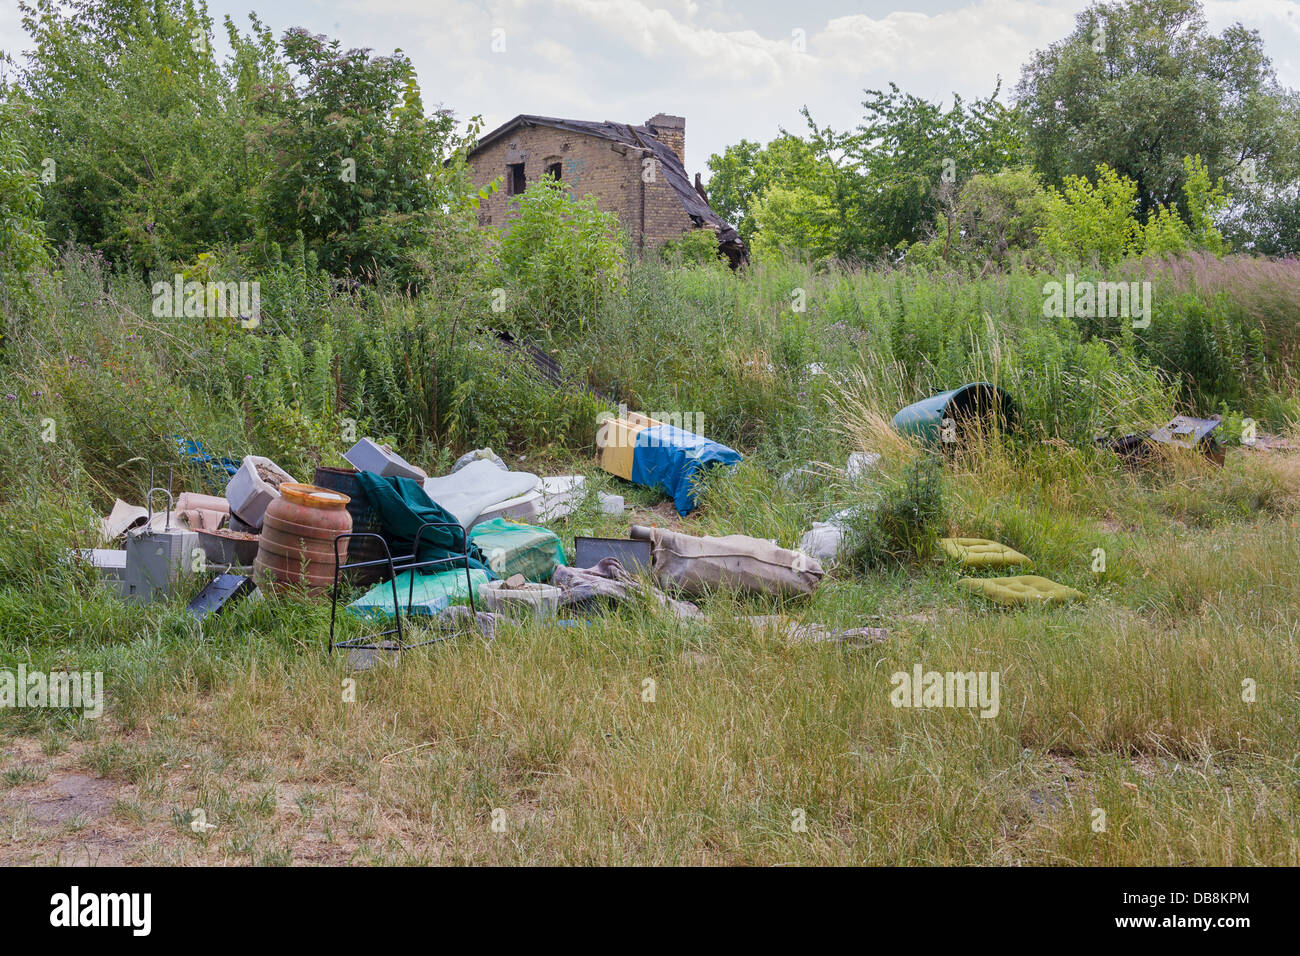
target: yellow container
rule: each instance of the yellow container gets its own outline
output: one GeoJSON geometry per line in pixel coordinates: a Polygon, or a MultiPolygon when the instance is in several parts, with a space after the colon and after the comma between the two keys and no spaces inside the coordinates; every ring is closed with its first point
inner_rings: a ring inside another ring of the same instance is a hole
{"type": "Polygon", "coordinates": [[[603,421],[598,428],[596,439],[599,468],[626,480],[631,480],[633,459],[637,436],[644,429],[661,423],[638,413],[629,413],[626,419],[612,417],[603,421]]]}

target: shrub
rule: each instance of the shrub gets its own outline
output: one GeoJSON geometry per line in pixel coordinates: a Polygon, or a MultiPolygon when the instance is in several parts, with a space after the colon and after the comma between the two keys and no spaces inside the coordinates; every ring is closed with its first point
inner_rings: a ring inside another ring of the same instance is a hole
{"type": "Polygon", "coordinates": [[[510,312],[520,332],[542,334],[548,337],[572,334],[587,325],[614,293],[627,265],[616,214],[600,211],[592,194],[574,200],[564,184],[546,176],[530,184],[525,192],[510,201],[516,213],[502,237],[498,257],[505,278],[514,288],[509,300],[510,312]]]}
{"type": "Polygon", "coordinates": [[[873,472],[868,497],[853,509],[847,521],[842,557],[849,566],[864,570],[871,570],[890,563],[903,563],[930,556],[937,535],[946,523],[940,462],[936,455],[926,454],[915,459],[906,466],[899,478],[873,472]]]}

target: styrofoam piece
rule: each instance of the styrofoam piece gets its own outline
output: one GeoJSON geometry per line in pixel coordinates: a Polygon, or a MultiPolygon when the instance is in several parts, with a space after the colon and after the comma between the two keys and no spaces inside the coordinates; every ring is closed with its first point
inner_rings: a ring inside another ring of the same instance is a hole
{"type": "Polygon", "coordinates": [[[582,502],[586,493],[586,475],[565,475],[561,476],[542,477],[539,489],[542,501],[538,517],[543,521],[558,520],[572,513],[582,502]]]}
{"type": "Polygon", "coordinates": [[[106,574],[119,576],[124,575],[126,567],[126,551],[122,549],[81,549],[76,552],[80,558],[106,574]]]}
{"type": "Polygon", "coordinates": [[[625,501],[623,496],[602,492],[598,492],[598,499],[601,511],[605,514],[617,515],[622,514],[625,510],[625,501]]]}
{"type": "Polygon", "coordinates": [[[81,549],[75,552],[78,557],[95,567],[102,578],[112,584],[119,596],[125,596],[127,591],[126,582],[126,551],[122,549],[81,549]]]}
{"type": "Polygon", "coordinates": [[[236,515],[247,525],[260,531],[268,505],[279,496],[277,489],[259,476],[257,469],[258,464],[276,474],[282,482],[297,483],[295,479],[269,459],[259,456],[250,455],[243,458],[240,468],[227,484],[226,497],[231,514],[236,515]]]}
{"type": "Polygon", "coordinates": [[[562,589],[550,585],[531,583],[522,588],[514,589],[507,587],[507,581],[496,580],[487,582],[479,587],[478,595],[489,612],[504,614],[515,619],[531,617],[553,620],[557,615],[562,589]]]}
{"type": "Polygon", "coordinates": [[[383,477],[403,477],[423,481],[429,476],[421,469],[412,465],[395,452],[385,449],[369,438],[361,438],[343,457],[358,470],[368,471],[383,477]]]}

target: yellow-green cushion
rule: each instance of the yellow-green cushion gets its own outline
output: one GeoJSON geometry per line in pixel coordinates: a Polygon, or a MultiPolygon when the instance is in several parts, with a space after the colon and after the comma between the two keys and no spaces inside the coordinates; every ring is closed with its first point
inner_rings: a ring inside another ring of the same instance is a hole
{"type": "Polygon", "coordinates": [[[997,603],[1005,605],[1023,605],[1039,603],[1056,604],[1082,599],[1086,596],[1081,592],[1036,575],[1022,575],[1012,577],[990,578],[964,578],[958,581],[959,585],[974,593],[980,594],[997,603]]]}
{"type": "Polygon", "coordinates": [[[938,543],[944,552],[964,565],[971,567],[1002,567],[1031,565],[1032,561],[1024,555],[1004,545],[987,539],[971,538],[941,538],[938,543]]]}

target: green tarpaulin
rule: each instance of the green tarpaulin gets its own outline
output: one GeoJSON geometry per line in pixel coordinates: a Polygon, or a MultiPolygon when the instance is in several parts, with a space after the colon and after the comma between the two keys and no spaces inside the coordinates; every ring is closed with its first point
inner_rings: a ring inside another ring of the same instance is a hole
{"type": "MultiPolygon", "coordinates": [[[[431,499],[417,480],[400,477],[383,477],[367,471],[357,471],[356,478],[378,514],[386,536],[395,555],[413,553],[417,531],[424,522],[445,522],[451,527],[427,528],[421,536],[419,560],[441,560],[461,557],[464,553],[465,533],[455,517],[431,499]]],[[[471,540],[469,551],[469,567],[490,572],[481,550],[471,540]]],[[[459,567],[463,576],[464,561],[458,564],[430,565],[422,571],[429,573],[459,567]]]]}

